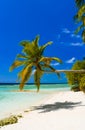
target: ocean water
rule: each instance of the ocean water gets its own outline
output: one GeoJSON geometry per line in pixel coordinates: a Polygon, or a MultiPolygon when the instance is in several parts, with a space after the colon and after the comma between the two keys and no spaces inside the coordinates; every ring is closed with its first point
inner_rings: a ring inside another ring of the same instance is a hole
{"type": "Polygon", "coordinates": [[[34,85],[25,85],[24,91],[25,90],[32,90],[29,92],[18,92],[15,90],[19,90],[19,85],[0,85],[0,119],[6,117],[12,113],[15,113],[19,111],[23,111],[29,108],[34,104],[45,98],[51,94],[58,91],[68,91],[70,88],[68,84],[47,84],[45,85],[41,85],[39,94],[38,92],[37,94],[36,90],[36,86],[34,85]]]}

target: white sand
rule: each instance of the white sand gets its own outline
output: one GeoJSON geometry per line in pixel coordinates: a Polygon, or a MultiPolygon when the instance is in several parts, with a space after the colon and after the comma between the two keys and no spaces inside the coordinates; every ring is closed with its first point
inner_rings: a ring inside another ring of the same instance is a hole
{"type": "Polygon", "coordinates": [[[1,130],[85,130],[85,94],[81,92],[73,92],[67,91],[69,92],[59,92],[55,94],[50,98],[45,100],[42,102],[42,106],[38,105],[38,108],[41,108],[32,111],[28,113],[24,113],[24,118],[19,119],[19,122],[16,124],[5,126],[1,128],[0,129],[1,130]]]}

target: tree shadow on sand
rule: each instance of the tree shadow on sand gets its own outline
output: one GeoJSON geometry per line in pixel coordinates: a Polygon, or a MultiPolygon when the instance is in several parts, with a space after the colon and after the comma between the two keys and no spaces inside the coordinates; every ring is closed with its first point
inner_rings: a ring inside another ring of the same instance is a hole
{"type": "Polygon", "coordinates": [[[53,104],[48,104],[39,106],[35,106],[34,109],[35,110],[42,110],[38,113],[43,113],[47,112],[54,111],[61,109],[73,109],[75,107],[82,106],[81,103],[83,102],[70,102],[67,101],[63,102],[56,102],[53,104]]]}

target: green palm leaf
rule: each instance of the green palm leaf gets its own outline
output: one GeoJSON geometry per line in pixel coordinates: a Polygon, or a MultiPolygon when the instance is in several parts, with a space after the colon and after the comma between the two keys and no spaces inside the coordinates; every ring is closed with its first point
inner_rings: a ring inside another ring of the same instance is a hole
{"type": "Polygon", "coordinates": [[[43,67],[43,72],[55,72],[60,79],[60,73],[56,71],[57,70],[50,65],[46,64],[44,64],[43,67]]]}
{"type": "Polygon", "coordinates": [[[76,34],[83,28],[83,24],[81,25],[76,29],[74,33],[76,34]]]}
{"type": "Polygon", "coordinates": [[[19,44],[22,45],[24,47],[23,50],[24,53],[26,53],[31,56],[34,56],[39,49],[38,45],[39,37],[40,36],[36,36],[36,37],[32,42],[28,41],[23,41],[19,44]]]}
{"type": "Polygon", "coordinates": [[[30,41],[28,41],[24,40],[26,41],[21,41],[20,44],[21,46],[26,47],[29,43],[30,45],[30,41]]]}
{"type": "Polygon", "coordinates": [[[82,17],[78,17],[78,14],[74,16],[74,19],[75,23],[78,23],[82,21],[82,17]]]}
{"type": "MultiPolygon", "coordinates": [[[[74,18],[75,22],[77,23],[81,22],[82,24],[78,27],[74,33],[77,34],[77,33],[85,28],[85,0],[76,0],[76,4],[78,8],[78,11],[74,18]]],[[[82,31],[82,39],[85,43],[85,37],[84,39],[85,35],[83,35],[84,33],[82,31]]]]}
{"type": "Polygon", "coordinates": [[[22,52],[23,52],[29,55],[30,56],[32,56],[34,51],[31,43],[29,45],[29,43],[24,47],[22,52]]]}
{"type": "Polygon", "coordinates": [[[38,41],[39,43],[40,36],[39,35],[37,36],[36,37],[33,42],[33,43],[36,48],[40,48],[38,46],[38,41]]]}
{"type": "Polygon", "coordinates": [[[44,62],[50,64],[50,62],[54,60],[60,63],[62,63],[62,60],[56,57],[42,57],[39,62],[44,62]]]}
{"type": "Polygon", "coordinates": [[[82,17],[85,12],[85,3],[79,10],[77,13],[78,17],[78,18],[82,17]]]}
{"type": "Polygon", "coordinates": [[[11,71],[15,68],[16,68],[25,64],[26,62],[27,61],[23,61],[15,60],[17,61],[13,61],[15,62],[11,65],[10,70],[11,71]]]}
{"type": "Polygon", "coordinates": [[[19,54],[15,57],[20,58],[24,59],[23,58],[25,59],[29,57],[26,56],[21,54],[19,54]]]}
{"type": "Polygon", "coordinates": [[[82,39],[85,44],[85,30],[83,30],[82,35],[82,39]]]}
{"type": "Polygon", "coordinates": [[[60,78],[60,73],[56,71],[57,70],[52,67],[53,66],[48,65],[48,68],[52,69],[50,70],[56,73],[59,78],[60,78]]]}
{"type": "Polygon", "coordinates": [[[58,58],[54,57],[52,58],[51,59],[56,61],[60,63],[62,63],[62,60],[58,58]]]}
{"type": "Polygon", "coordinates": [[[25,65],[23,69],[18,73],[18,80],[19,80],[23,79],[25,74],[27,73],[25,72],[28,72],[31,67],[32,69],[33,64],[31,63],[26,65],[25,65]]]}
{"type": "Polygon", "coordinates": [[[18,78],[21,79],[20,88],[20,90],[22,90],[24,86],[24,85],[29,79],[32,73],[32,65],[30,65],[26,66],[18,75],[18,78]]]}
{"type": "Polygon", "coordinates": [[[75,0],[77,7],[79,8],[84,4],[84,0],[75,0]]]}
{"type": "Polygon", "coordinates": [[[30,41],[23,41],[19,43],[21,44],[19,45],[23,46],[23,47],[22,53],[24,53],[29,56],[31,56],[33,54],[33,50],[32,45],[30,41]]]}
{"type": "Polygon", "coordinates": [[[44,45],[40,47],[40,55],[42,55],[44,51],[47,46],[52,44],[54,42],[51,41],[49,42],[48,42],[44,45]]]}

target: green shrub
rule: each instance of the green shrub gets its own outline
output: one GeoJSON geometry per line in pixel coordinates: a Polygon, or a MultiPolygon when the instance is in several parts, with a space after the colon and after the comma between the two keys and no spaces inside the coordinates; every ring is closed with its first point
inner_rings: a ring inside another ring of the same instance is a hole
{"type": "Polygon", "coordinates": [[[78,85],[75,85],[71,87],[71,90],[75,92],[80,91],[80,89],[78,85]]]}
{"type": "Polygon", "coordinates": [[[9,124],[13,124],[18,122],[18,118],[15,116],[10,116],[9,118],[5,118],[1,120],[0,121],[0,126],[8,125],[9,124]]]}
{"type": "Polygon", "coordinates": [[[80,90],[84,92],[85,94],[85,74],[81,79],[79,86],[80,84],[80,90]]]}
{"type": "MultiPolygon", "coordinates": [[[[77,73],[67,72],[66,75],[67,79],[69,84],[72,85],[71,91],[72,90],[76,92],[77,91],[81,91],[85,92],[85,73],[79,72],[81,73],[77,73]],[[83,79],[83,77],[84,77],[84,78],[83,79]]],[[[79,60],[74,63],[72,67],[72,70],[85,70],[85,59],[84,59],[80,61],[79,60]]]]}

